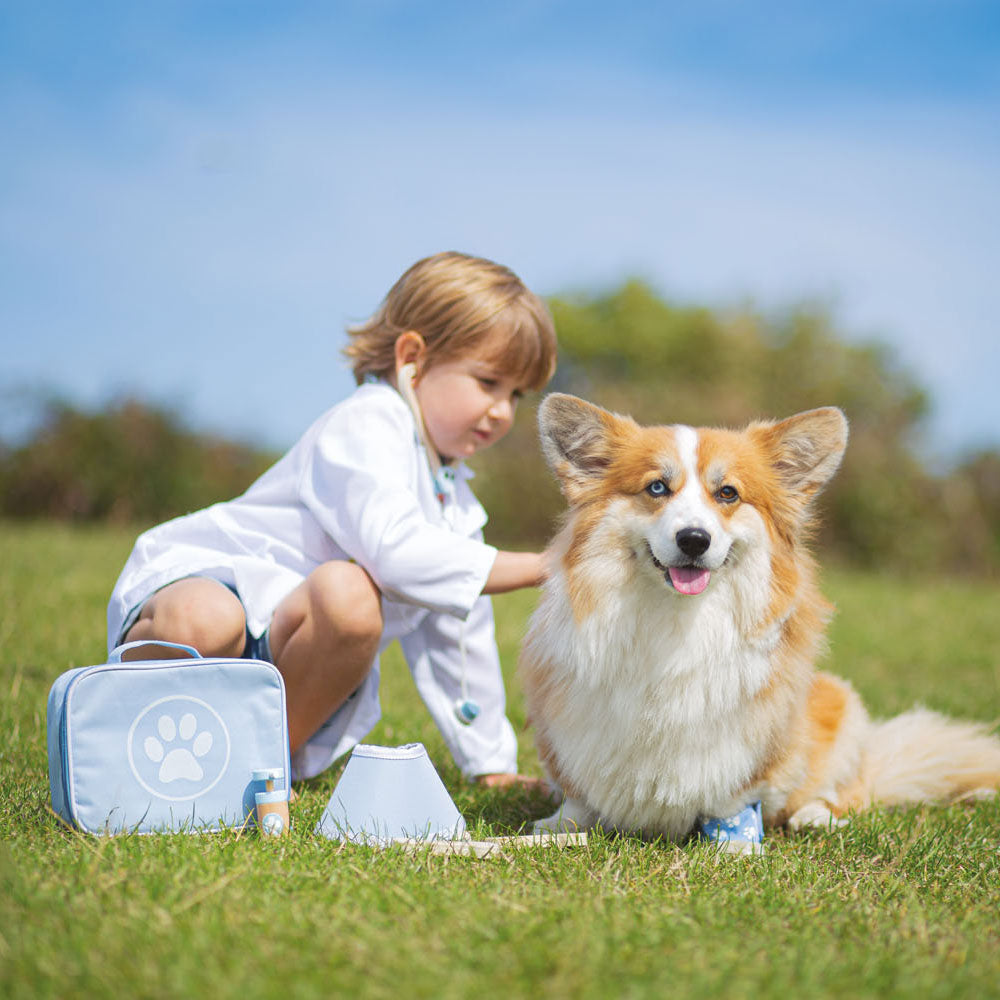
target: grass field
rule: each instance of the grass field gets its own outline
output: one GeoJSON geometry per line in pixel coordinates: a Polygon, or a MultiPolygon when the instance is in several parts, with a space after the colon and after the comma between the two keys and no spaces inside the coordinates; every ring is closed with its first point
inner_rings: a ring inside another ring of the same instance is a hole
{"type": "MultiPolygon", "coordinates": [[[[236,835],[92,838],[60,828],[48,809],[44,706],[51,681],[67,667],[103,662],[105,599],[133,540],[131,531],[0,524],[0,992],[2,997],[400,997],[659,997],[667,994],[748,997],[991,997],[1000,995],[1000,803],[868,813],[833,834],[772,835],[763,858],[717,860],[701,845],[678,846],[593,835],[587,847],[563,852],[521,851],[499,862],[344,848],[310,834],[335,783],[335,771],[300,787],[292,835],[278,842],[236,835]]],[[[1000,718],[1000,587],[934,578],[907,581],[840,572],[828,574],[827,589],[839,607],[826,666],[852,679],[876,714],[890,714],[916,702],[985,721],[1000,718]]],[[[369,742],[424,741],[469,824],[480,833],[511,833],[545,807],[519,794],[463,786],[397,657],[389,657],[383,698],[387,714],[369,742]]],[[[531,600],[516,595],[497,601],[499,636],[509,676],[531,600]]],[[[522,734],[522,770],[538,773],[529,731],[522,734]]],[[[511,718],[524,721],[516,680],[510,676],[511,718]]]]}

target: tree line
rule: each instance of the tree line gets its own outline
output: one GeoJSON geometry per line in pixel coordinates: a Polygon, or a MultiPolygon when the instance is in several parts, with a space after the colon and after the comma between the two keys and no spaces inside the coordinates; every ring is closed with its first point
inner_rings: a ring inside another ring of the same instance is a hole
{"type": "MultiPolygon", "coordinates": [[[[931,404],[927,392],[883,344],[854,342],[838,334],[827,310],[813,306],[793,307],[776,316],[746,308],[723,310],[671,304],[643,282],[632,280],[607,293],[549,300],[561,343],[559,369],[549,389],[572,393],[643,422],[740,426],[757,417],[781,417],[816,406],[839,405],[850,417],[851,437],[844,464],[822,501],[824,520],[815,540],[825,555],[853,565],[901,572],[940,571],[1000,576],[1000,451],[982,451],[943,475],[929,470],[917,451],[918,432],[931,404]]],[[[277,456],[272,452],[189,430],[173,412],[132,399],[92,413],[52,400],[31,436],[18,446],[0,444],[0,516],[150,524],[240,494],[277,456]]],[[[563,505],[538,450],[532,400],[527,400],[511,434],[476,461],[476,490],[490,514],[489,539],[508,546],[540,546],[551,534],[563,505]]]]}

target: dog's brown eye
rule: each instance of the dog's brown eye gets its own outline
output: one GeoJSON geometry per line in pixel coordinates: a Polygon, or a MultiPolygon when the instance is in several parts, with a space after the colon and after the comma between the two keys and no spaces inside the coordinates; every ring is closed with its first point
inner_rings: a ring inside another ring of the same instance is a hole
{"type": "Polygon", "coordinates": [[[669,488],[663,480],[658,479],[650,483],[646,488],[646,492],[650,495],[657,498],[666,496],[669,492],[669,488]]]}
{"type": "Polygon", "coordinates": [[[721,502],[729,504],[734,503],[740,499],[738,491],[732,485],[724,485],[716,492],[716,498],[721,502]]]}

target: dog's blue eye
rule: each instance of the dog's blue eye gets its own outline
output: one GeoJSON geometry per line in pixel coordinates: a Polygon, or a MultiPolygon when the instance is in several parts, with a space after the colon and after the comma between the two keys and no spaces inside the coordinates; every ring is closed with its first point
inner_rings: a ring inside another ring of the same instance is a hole
{"type": "Polygon", "coordinates": [[[725,485],[717,491],[716,496],[719,501],[729,504],[734,503],[740,499],[738,491],[732,485],[725,485]]]}
{"type": "Polygon", "coordinates": [[[646,492],[655,497],[661,497],[666,495],[670,491],[663,480],[655,480],[646,487],[646,492]]]}

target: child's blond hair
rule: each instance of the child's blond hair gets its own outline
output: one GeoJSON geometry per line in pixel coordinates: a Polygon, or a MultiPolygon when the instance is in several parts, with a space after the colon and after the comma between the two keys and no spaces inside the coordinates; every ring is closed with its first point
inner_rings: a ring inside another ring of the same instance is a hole
{"type": "Polygon", "coordinates": [[[399,336],[408,331],[417,331],[426,343],[425,365],[455,358],[482,348],[488,342],[495,355],[494,360],[503,371],[517,377],[526,388],[541,389],[554,373],[556,361],[556,339],[552,319],[545,305],[511,270],[488,260],[455,252],[445,252],[419,260],[400,277],[373,316],[364,323],[347,329],[350,339],[344,353],[350,359],[354,375],[359,385],[369,373],[383,378],[395,370],[394,344],[399,336]]]}

